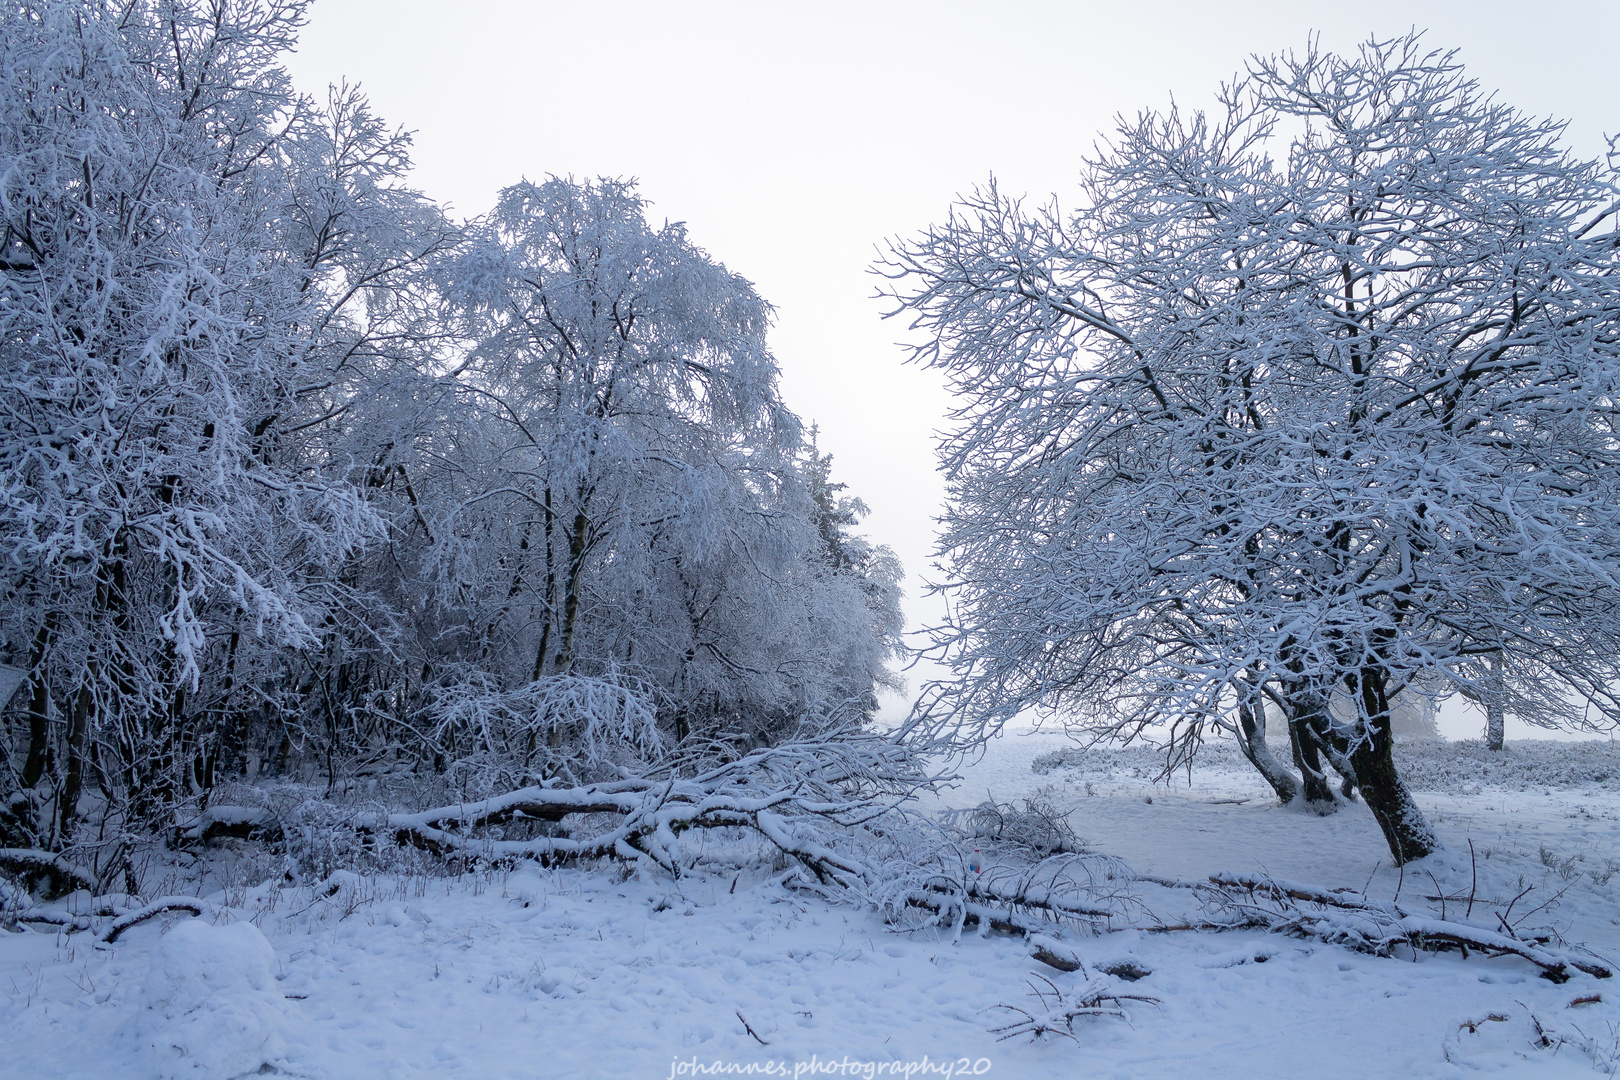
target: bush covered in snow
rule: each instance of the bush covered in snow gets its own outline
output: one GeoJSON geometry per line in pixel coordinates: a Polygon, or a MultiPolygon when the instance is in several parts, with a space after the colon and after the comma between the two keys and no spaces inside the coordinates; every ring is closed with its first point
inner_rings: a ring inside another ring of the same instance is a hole
{"type": "Polygon", "coordinates": [[[1397,745],[1396,757],[1408,782],[1415,788],[1460,795],[1485,787],[1517,792],[1541,789],[1591,789],[1620,792],[1620,746],[1612,742],[1531,740],[1510,742],[1500,751],[1490,751],[1480,739],[1454,742],[1415,741],[1397,745]]]}

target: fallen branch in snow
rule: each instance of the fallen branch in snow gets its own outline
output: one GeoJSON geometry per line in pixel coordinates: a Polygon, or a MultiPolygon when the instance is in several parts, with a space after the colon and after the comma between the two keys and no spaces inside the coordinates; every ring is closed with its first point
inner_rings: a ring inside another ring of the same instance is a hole
{"type": "Polygon", "coordinates": [[[735,1014],[742,1023],[747,1033],[751,1036],[762,1046],[767,1046],[770,1044],[757,1033],[743,1016],[739,1010],[735,1014]]]}
{"type": "MultiPolygon", "coordinates": [[[[1533,1036],[1527,1042],[1534,1049],[1549,1050],[1556,1054],[1567,1046],[1590,1058],[1593,1068],[1612,1077],[1620,1066],[1620,1038],[1611,1022],[1605,1034],[1590,1033],[1574,1022],[1568,1011],[1601,1000],[1596,994],[1571,1001],[1562,1012],[1537,1012],[1520,1002],[1517,1006],[1523,1010],[1533,1036]]],[[[1444,1058],[1452,1064],[1477,1068],[1477,1063],[1468,1061],[1464,1054],[1463,1033],[1476,1034],[1489,1022],[1503,1023],[1513,1019],[1507,1012],[1492,1012],[1480,1019],[1465,1019],[1444,1038],[1443,1047],[1444,1058]]]]}
{"type": "Polygon", "coordinates": [[[1117,992],[1103,979],[1092,980],[1066,998],[1056,985],[1042,976],[1036,976],[1048,988],[1044,990],[1030,981],[1031,992],[1039,1004],[1035,1012],[1015,1005],[1001,1004],[991,1007],[1017,1014],[1021,1018],[1003,1026],[990,1029],[1002,1041],[1024,1035],[1037,1039],[1046,1034],[1057,1034],[1077,1042],[1073,1022],[1084,1016],[1111,1016],[1129,1021],[1122,1004],[1129,1000],[1159,1005],[1159,999],[1149,996],[1117,992]]]}
{"type": "MultiPolygon", "coordinates": [[[[984,865],[951,871],[946,864],[969,857],[945,844],[928,851],[931,866],[917,867],[915,858],[909,867],[893,861],[881,865],[882,878],[867,898],[897,918],[904,911],[927,911],[932,922],[949,925],[956,936],[969,926],[977,926],[980,933],[997,932],[1024,937],[1033,959],[1065,972],[1084,969],[1078,953],[1058,938],[1065,927],[1078,927],[1090,934],[1101,933],[1142,905],[1127,887],[1132,879],[1124,865],[1109,857],[1096,855],[1061,855],[1023,864],[1014,857],[991,863],[980,848],[971,853],[984,865]]],[[[927,850],[912,836],[902,850],[927,850]]]]}
{"type": "MultiPolygon", "coordinates": [[[[1535,1044],[1538,1049],[1548,1049],[1556,1053],[1567,1045],[1589,1057],[1595,1069],[1613,1076],[1620,1071],[1620,1035],[1611,1023],[1605,1036],[1591,1034],[1563,1016],[1554,1014],[1538,1014],[1527,1009],[1532,1026],[1536,1034],[1535,1044]]],[[[1565,1008],[1575,1008],[1575,1002],[1565,1008]]]]}
{"type": "Polygon", "coordinates": [[[1452,1064],[1461,1066],[1467,1064],[1462,1055],[1461,1036],[1464,1031],[1474,1035],[1487,1022],[1506,1022],[1511,1019],[1507,1014],[1493,1012],[1480,1019],[1463,1020],[1443,1041],[1442,1048],[1445,1059],[1452,1064]]]}
{"type": "Polygon", "coordinates": [[[1128,880],[1128,873],[1122,865],[1101,857],[1055,856],[1029,866],[1021,866],[1003,863],[989,865],[965,883],[967,897],[1016,907],[1040,910],[1060,919],[1107,921],[1117,917],[1119,911],[1080,899],[1096,894],[1100,881],[1128,880]],[[1092,871],[1101,862],[1100,872],[1092,871]]]}
{"type": "Polygon", "coordinates": [[[1052,928],[1050,921],[1022,915],[1015,911],[983,904],[963,901],[960,894],[940,890],[911,894],[907,899],[907,906],[931,912],[937,921],[951,923],[958,933],[965,927],[976,926],[982,931],[992,931],[1026,937],[1031,937],[1052,928]]]}
{"type": "Polygon", "coordinates": [[[1036,960],[1060,971],[1069,972],[1080,971],[1083,977],[1086,973],[1084,962],[1077,952],[1068,946],[1045,935],[1031,934],[1028,939],[1031,957],[1036,960]]]}
{"type": "Polygon", "coordinates": [[[873,823],[907,795],[929,783],[908,750],[879,738],[851,737],[765,748],[689,777],[636,778],[578,787],[531,786],[489,799],[406,814],[381,816],[362,823],[363,829],[433,853],[499,860],[526,858],[548,863],[603,857],[635,861],[647,859],[677,876],[687,861],[681,850],[679,834],[692,829],[741,828],[751,830],[808,869],[820,884],[848,890],[869,882],[873,871],[863,860],[834,847],[843,834],[873,823]],[[575,815],[612,815],[617,821],[585,836],[544,836],[515,840],[485,834],[489,828],[524,820],[560,822],[575,815]]]}
{"type": "Polygon", "coordinates": [[[176,844],[204,843],[224,837],[272,841],[281,839],[284,831],[282,824],[269,809],[261,807],[227,806],[211,806],[175,829],[176,844]]]}
{"type": "Polygon", "coordinates": [[[1188,882],[1151,875],[1137,874],[1136,880],[1161,886],[1165,888],[1197,890],[1205,887],[1202,883],[1188,882]]]}
{"type": "Polygon", "coordinates": [[[18,923],[38,923],[60,926],[69,934],[90,929],[94,925],[88,916],[72,914],[64,911],[55,911],[33,908],[15,914],[11,921],[18,923]]]}
{"type": "MultiPolygon", "coordinates": [[[[895,807],[916,791],[934,783],[909,749],[883,738],[855,735],[764,748],[687,776],[636,777],[577,787],[535,785],[490,798],[408,813],[344,815],[335,826],[443,856],[501,862],[524,858],[550,863],[605,857],[633,863],[650,862],[677,876],[693,862],[695,852],[682,846],[681,833],[696,829],[741,829],[765,840],[826,892],[866,896],[882,876],[863,855],[883,847],[885,830],[900,818],[895,807]],[[525,821],[571,824],[574,834],[507,839],[504,827],[525,821]]],[[[175,829],[179,841],[201,842],[220,836],[291,841],[293,833],[269,809],[216,805],[175,829]]],[[[63,892],[70,886],[95,890],[94,878],[49,852],[7,849],[2,865],[51,882],[63,892]]],[[[95,914],[115,916],[100,938],[109,943],[130,927],[166,911],[216,912],[209,902],[183,897],[167,897],[134,911],[113,904],[95,914]]],[[[77,930],[93,929],[86,916],[30,910],[42,919],[77,930]]],[[[329,878],[319,899],[333,896],[342,869],[329,878]]],[[[1031,903],[1062,905],[1031,895],[1031,903]]]]}
{"type": "MultiPolygon", "coordinates": [[[[100,897],[89,909],[76,912],[33,908],[18,915],[16,921],[44,923],[61,926],[69,933],[92,930],[94,924],[93,919],[111,917],[112,921],[103,927],[97,937],[101,943],[111,944],[130,928],[169,912],[184,911],[193,915],[218,917],[224,910],[213,902],[195,897],[179,896],[165,896],[136,907],[128,907],[113,897],[100,897]]],[[[340,870],[312,889],[312,903],[337,895],[345,884],[357,883],[360,879],[351,872],[340,870]]],[[[294,914],[301,914],[307,907],[294,914]]]]}
{"type": "Polygon", "coordinates": [[[1603,980],[1612,976],[1612,968],[1593,957],[1580,957],[1511,935],[1511,928],[1503,921],[1501,931],[1468,920],[1446,919],[1440,914],[1371,899],[1350,890],[1326,890],[1296,882],[1221,873],[1210,876],[1211,905],[1224,914],[1238,916],[1229,926],[1260,926],[1386,956],[1393,945],[1404,944],[1418,951],[1457,947],[1466,955],[1470,947],[1492,956],[1517,955],[1540,967],[1543,977],[1558,984],[1569,980],[1571,968],[1603,980]]]}
{"type": "Polygon", "coordinates": [[[197,916],[217,914],[218,910],[211,902],[191,897],[170,896],[157,899],[138,909],[121,914],[100,933],[99,940],[110,945],[126,931],[145,921],[171,911],[186,911],[197,916]]]}
{"type": "Polygon", "coordinates": [[[1068,857],[1059,856],[1028,866],[997,865],[961,878],[934,875],[921,888],[905,895],[908,906],[933,910],[937,915],[961,925],[976,924],[991,930],[1027,935],[1051,929],[1053,922],[1079,922],[1094,929],[1121,916],[1119,910],[1098,906],[1094,900],[1096,883],[1088,876],[1072,876],[1068,857]],[[1024,914],[1025,909],[1041,913],[1032,918],[1024,914]]]}
{"type": "Polygon", "coordinates": [[[448,807],[410,815],[390,815],[385,824],[396,841],[438,854],[459,854],[496,860],[526,858],[548,863],[595,857],[615,857],[637,862],[645,856],[673,874],[680,874],[684,860],[679,849],[679,834],[690,829],[749,827],[810,868],[820,880],[848,884],[848,877],[860,877],[866,868],[808,836],[799,819],[812,817],[837,824],[846,816],[858,816],[871,808],[857,802],[832,803],[803,799],[793,792],[745,793],[698,782],[667,781],[635,789],[526,789],[501,798],[499,806],[448,807]],[[513,841],[469,835],[469,830],[522,817],[558,821],[571,814],[617,814],[621,820],[614,826],[587,838],[545,837],[513,841]],[[459,832],[445,826],[463,826],[459,832]]]}

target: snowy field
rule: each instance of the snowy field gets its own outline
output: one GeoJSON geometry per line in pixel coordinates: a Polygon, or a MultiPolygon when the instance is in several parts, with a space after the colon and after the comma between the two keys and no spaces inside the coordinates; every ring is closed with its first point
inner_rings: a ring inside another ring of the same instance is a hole
{"type": "MultiPolygon", "coordinates": [[[[754,1075],[1070,1077],[1612,1077],[1620,1063],[1620,986],[1582,974],[1555,985],[1524,959],[1452,952],[1378,957],[1275,933],[1144,930],[1196,917],[1195,892],[1137,879],[1125,887],[1143,912],[1137,928],[1093,935],[1059,932],[1087,967],[1067,974],[1036,961],[1020,937],[887,925],[878,914],[782,888],[768,869],[670,877],[524,867],[461,877],[338,875],[334,891],[214,880],[217,915],[141,923],[108,946],[45,926],[0,936],[0,1077],[11,1078],[222,1078],[251,1073],[316,1078],[679,1077],[755,1067],[754,1075]],[[1068,1032],[1034,1038],[1017,1026],[1089,986],[1156,1000],[1122,1000],[1123,1015],[1081,1016],[1068,1032]]],[[[1620,756],[1609,743],[1510,744],[1503,768],[1462,767],[1468,746],[1402,746],[1402,761],[1447,849],[1397,873],[1372,817],[1359,802],[1328,818],[1276,806],[1256,778],[1219,753],[1191,777],[1155,784],[1156,759],[1144,751],[1101,752],[1077,763],[1056,735],[999,739],[934,810],[1033,796],[1054,802],[1089,846],[1161,881],[1202,882],[1213,872],[1254,873],[1457,912],[1471,898],[1473,919],[1500,911],[1521,932],[1542,925],[1612,961],[1620,956],[1620,756]]]]}

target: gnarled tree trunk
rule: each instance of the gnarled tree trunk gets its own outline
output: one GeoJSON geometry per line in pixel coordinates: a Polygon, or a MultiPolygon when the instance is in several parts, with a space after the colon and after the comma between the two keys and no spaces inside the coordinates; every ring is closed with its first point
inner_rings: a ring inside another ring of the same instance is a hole
{"type": "Polygon", "coordinates": [[[1364,726],[1362,736],[1354,743],[1351,758],[1364,798],[1383,832],[1396,864],[1401,865],[1432,853],[1440,846],[1423,813],[1400,778],[1393,759],[1393,745],[1386,685],[1382,670],[1363,667],[1356,678],[1364,726]]]}

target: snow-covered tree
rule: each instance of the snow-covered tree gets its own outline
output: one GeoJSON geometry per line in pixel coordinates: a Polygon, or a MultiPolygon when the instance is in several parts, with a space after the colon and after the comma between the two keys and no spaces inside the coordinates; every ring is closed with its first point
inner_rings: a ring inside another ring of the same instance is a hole
{"type": "Polygon", "coordinates": [[[194,766],[208,767],[208,738],[255,664],[283,647],[316,645],[329,612],[335,570],[383,529],[324,444],[368,362],[385,349],[386,276],[441,243],[446,232],[433,207],[406,190],[387,191],[403,167],[398,136],[381,131],[353,92],[338,93],[324,110],[295,96],[277,58],[292,46],[304,5],[276,0],[158,4],[51,3],[10,8],[1,17],[0,213],[4,213],[0,286],[0,542],[5,553],[4,642],[11,661],[30,670],[27,744],[11,790],[27,794],[11,819],[24,833],[67,834],[91,769],[104,796],[142,820],[157,820],[195,787],[194,766]]]}
{"type": "Polygon", "coordinates": [[[1620,472],[1614,430],[1620,330],[1614,169],[1576,159],[1559,147],[1560,125],[1527,117],[1481,93],[1450,54],[1428,52],[1412,34],[1340,56],[1318,50],[1254,60],[1209,113],[1149,112],[1120,122],[1115,138],[1087,167],[1078,211],[1028,210],[990,185],[962,201],[945,224],[895,248],[883,267],[899,307],[930,333],[914,359],[944,371],[962,400],[940,452],[952,488],[940,545],[952,615],[934,639],[956,676],[929,689],[919,710],[937,728],[978,738],[1024,708],[1062,709],[1087,731],[1124,736],[1163,722],[1185,755],[1210,723],[1232,730],[1286,798],[1290,785],[1329,805],[1323,755],[1365,796],[1400,862],[1429,852],[1436,842],[1395,772],[1389,701],[1421,679],[1477,686],[1477,658],[1496,655],[1590,701],[1607,724],[1620,717],[1620,472]],[[1259,719],[1267,699],[1288,717],[1298,780],[1269,756],[1259,719]],[[1327,706],[1337,692],[1356,703],[1349,723],[1327,706]]]}
{"type": "MultiPolygon", "coordinates": [[[[894,646],[896,600],[886,565],[841,563],[817,529],[817,508],[798,461],[799,423],[776,394],[777,367],[764,341],[770,310],[748,283],[693,246],[678,223],[654,228],[633,185],[608,179],[585,183],[554,178],[507,189],[451,278],[472,347],[453,379],[465,413],[453,455],[440,448],[423,472],[424,527],[433,534],[426,565],[442,612],[462,622],[457,652],[495,686],[568,686],[581,677],[634,687],[642,708],[675,740],[737,736],[760,742],[802,723],[858,720],[894,646]]],[[[546,758],[546,743],[565,755],[576,742],[568,731],[524,735],[525,757],[546,758]]]]}
{"type": "Polygon", "coordinates": [[[798,734],[845,733],[867,721],[898,644],[898,569],[891,555],[852,534],[857,515],[777,394],[777,369],[765,341],[771,310],[748,283],[693,246],[681,225],[652,226],[631,183],[550,181],[512,186],[489,216],[459,227],[408,183],[409,137],[381,122],[355,88],[333,87],[322,102],[295,94],[278,59],[294,45],[302,0],[50,1],[0,11],[0,667],[25,671],[25,687],[0,708],[0,847],[63,849],[94,806],[96,835],[135,838],[194,816],[222,776],[319,769],[331,784],[369,767],[414,767],[463,793],[619,766],[641,767],[670,750],[709,762],[798,734]]]}

